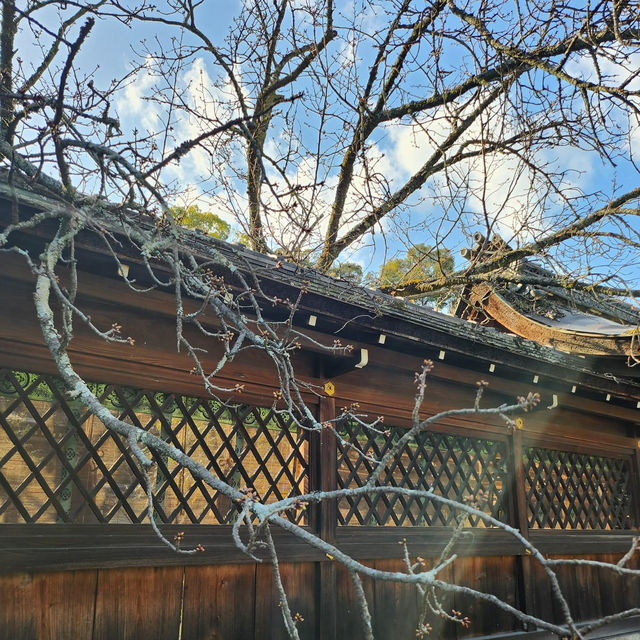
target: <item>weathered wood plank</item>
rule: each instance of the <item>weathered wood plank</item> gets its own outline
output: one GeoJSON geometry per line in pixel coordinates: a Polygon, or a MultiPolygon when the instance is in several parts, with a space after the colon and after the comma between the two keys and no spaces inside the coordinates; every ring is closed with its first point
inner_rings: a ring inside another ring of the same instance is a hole
{"type": "MultiPolygon", "coordinates": [[[[598,590],[600,604],[603,615],[608,615],[619,612],[626,608],[627,594],[625,580],[616,575],[609,570],[604,569],[600,569],[596,571],[598,583],[598,590]]],[[[596,556],[598,560],[615,564],[620,560],[620,554],[600,554],[602,555],[596,556]]],[[[636,601],[640,602],[640,598],[636,601]]]]}
{"type": "MultiPolygon", "coordinates": [[[[405,537],[412,553],[424,557],[437,557],[451,535],[451,527],[384,527],[350,526],[337,528],[337,543],[346,552],[362,559],[393,558],[401,558],[403,551],[398,542],[405,537]]],[[[558,554],[563,552],[582,553],[623,552],[629,548],[632,538],[638,534],[631,531],[590,531],[546,530],[530,529],[531,542],[544,553],[558,554]]],[[[495,529],[465,529],[463,536],[453,550],[460,556],[484,556],[523,555],[524,550],[521,544],[507,532],[495,529]]]]}
{"type": "MultiPolygon", "coordinates": [[[[56,524],[45,525],[3,524],[0,528],[0,574],[27,569],[35,571],[68,570],[75,568],[106,568],[224,564],[237,563],[245,564],[254,562],[236,547],[231,535],[231,525],[163,525],[163,532],[170,538],[180,531],[185,533],[184,546],[194,546],[199,543],[205,547],[205,552],[192,556],[185,556],[172,553],[153,533],[149,525],[94,524],[86,525],[74,525],[56,524]]],[[[319,560],[325,558],[322,553],[313,549],[290,534],[274,528],[273,535],[282,560],[319,560]]]]}
{"type": "MultiPolygon", "coordinates": [[[[167,525],[162,528],[170,538],[179,531],[185,532],[185,544],[203,544],[206,552],[193,556],[181,556],[170,552],[154,535],[148,525],[128,525],[2,524],[0,528],[0,574],[22,571],[45,571],[102,568],[222,564],[252,562],[249,558],[236,548],[231,537],[230,525],[167,525]]],[[[424,557],[437,557],[451,534],[449,527],[337,527],[337,545],[346,552],[360,559],[401,558],[403,553],[399,541],[406,537],[412,553],[424,557]]],[[[546,554],[575,553],[623,553],[629,548],[634,532],[559,531],[534,529],[530,531],[531,541],[546,554]]],[[[460,556],[520,555],[524,552],[521,545],[506,532],[488,529],[469,529],[454,550],[460,556]]],[[[288,533],[274,528],[273,535],[282,561],[326,561],[324,555],[288,533]]]]}
{"type": "Polygon", "coordinates": [[[180,567],[170,568],[119,569],[99,570],[96,595],[95,619],[93,640],[139,640],[145,638],[156,640],[176,640],[179,631],[183,575],[184,569],[180,567]]]}
{"type": "MultiPolygon", "coordinates": [[[[480,592],[494,595],[504,602],[512,606],[516,607],[516,590],[515,559],[511,557],[474,557],[458,558],[453,565],[455,584],[462,586],[466,586],[480,592]]],[[[459,626],[457,630],[457,637],[482,634],[490,634],[514,630],[518,627],[513,616],[499,607],[464,594],[455,594],[455,609],[471,620],[469,629],[459,626]]]]}
{"type": "MultiPolygon", "coordinates": [[[[603,616],[603,600],[599,597],[600,583],[603,578],[598,569],[584,566],[566,566],[564,573],[567,577],[566,592],[573,616],[579,620],[588,620],[603,616]]],[[[596,560],[598,556],[590,555],[584,559],[596,560]]],[[[617,579],[616,574],[611,574],[611,578],[617,579]]],[[[564,576],[560,575],[562,585],[564,576]]]]}
{"type": "Polygon", "coordinates": [[[559,605],[551,591],[551,582],[541,566],[536,562],[530,562],[531,567],[533,591],[533,604],[532,615],[547,621],[556,623],[562,620],[561,611],[559,605]]]}
{"type": "MultiPolygon", "coordinates": [[[[396,638],[406,640],[416,637],[419,595],[416,586],[403,583],[396,583],[379,580],[374,583],[374,633],[377,638],[396,638]]],[[[386,571],[407,571],[404,561],[395,560],[375,560],[375,569],[386,571]]]]}
{"type": "Polygon", "coordinates": [[[72,571],[43,574],[22,573],[0,576],[0,640],[62,640],[91,639],[93,630],[93,614],[95,603],[97,571],[72,571]]]}
{"type": "MultiPolygon", "coordinates": [[[[315,588],[315,567],[313,563],[280,563],[280,574],[291,612],[293,616],[300,616],[296,626],[302,640],[312,640],[316,638],[317,629],[315,588]]],[[[288,635],[285,628],[280,605],[280,600],[275,586],[271,564],[264,563],[256,566],[255,640],[266,638],[273,640],[288,640],[288,635]]]]}
{"type": "Polygon", "coordinates": [[[545,554],[559,555],[564,554],[585,554],[624,553],[629,549],[633,537],[638,535],[637,531],[569,530],[529,529],[529,538],[532,544],[545,554]]]}
{"type": "Polygon", "coordinates": [[[255,565],[221,565],[212,567],[185,567],[184,592],[184,601],[182,619],[182,638],[193,640],[245,640],[253,638],[255,602],[255,565]]]}
{"type": "MultiPolygon", "coordinates": [[[[356,601],[355,592],[351,578],[346,569],[340,565],[336,565],[336,599],[337,603],[336,634],[336,639],[355,640],[361,640],[365,638],[360,616],[360,610],[356,601]]],[[[374,583],[366,577],[362,577],[363,587],[371,616],[375,619],[375,610],[374,583]]],[[[373,562],[366,565],[373,566],[373,562]]]]}
{"type": "Polygon", "coordinates": [[[337,580],[335,563],[330,561],[316,563],[317,585],[318,617],[318,636],[319,640],[331,640],[336,637],[336,633],[338,612],[337,591],[337,580]]]}
{"type": "MultiPolygon", "coordinates": [[[[369,559],[403,558],[403,549],[400,543],[405,538],[412,554],[424,557],[437,557],[451,536],[453,528],[442,526],[418,527],[407,527],[343,526],[337,528],[337,544],[346,552],[358,558],[369,559]]],[[[503,555],[518,554],[522,552],[522,546],[508,533],[498,529],[468,528],[464,533],[455,548],[455,552],[461,555],[503,555]]]]}

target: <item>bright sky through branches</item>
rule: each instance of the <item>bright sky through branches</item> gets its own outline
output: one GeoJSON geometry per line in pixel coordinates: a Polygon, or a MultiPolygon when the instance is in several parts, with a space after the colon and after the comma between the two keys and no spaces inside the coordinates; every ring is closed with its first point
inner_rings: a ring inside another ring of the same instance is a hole
{"type": "MultiPolygon", "coordinates": [[[[172,204],[212,210],[230,222],[239,233],[252,233],[259,208],[268,247],[313,262],[325,253],[337,205],[341,214],[336,225],[337,240],[344,241],[338,261],[355,260],[369,271],[417,243],[445,246],[455,257],[474,231],[499,233],[514,247],[551,233],[638,184],[638,173],[631,159],[640,152],[640,134],[630,102],[637,106],[639,54],[635,45],[613,43],[597,50],[598,66],[593,65],[593,51],[567,54],[560,48],[540,66],[530,65],[505,79],[492,98],[489,84],[456,100],[388,119],[380,116],[423,99],[508,59],[519,46],[525,53],[558,42],[584,18],[579,7],[564,7],[565,16],[545,16],[543,9],[529,8],[531,15],[518,18],[516,3],[481,9],[473,1],[459,7],[452,2],[416,3],[387,0],[379,2],[338,2],[333,10],[330,38],[319,48],[328,17],[324,1],[298,0],[283,6],[281,23],[276,20],[278,4],[255,2],[208,2],[196,7],[192,20],[197,29],[181,29],[178,12],[168,2],[127,13],[136,3],[105,2],[97,9],[96,24],[76,58],[74,73],[82,84],[93,78],[95,89],[106,92],[112,79],[119,79],[109,97],[111,114],[120,117],[122,148],[154,156],[165,155],[217,124],[243,115],[242,102],[260,118],[268,114],[260,149],[259,204],[254,212],[247,184],[247,143],[240,128],[208,139],[155,176],[172,204]],[[284,75],[296,69],[296,58],[315,51],[293,80],[267,92],[263,73],[272,72],[269,29],[279,28],[274,57],[282,55],[284,75]],[[580,95],[574,79],[584,83],[621,86],[632,94],[628,103],[597,91],[580,95]],[[407,46],[400,77],[393,81],[394,57],[407,46]],[[431,157],[433,168],[407,190],[431,157]],[[347,182],[344,173],[350,147],[354,149],[347,182]],[[368,128],[372,124],[363,142],[357,142],[358,127],[368,128]],[[381,103],[380,91],[386,81],[393,82],[381,103]],[[567,122],[551,123],[570,112],[567,122]],[[599,108],[603,122],[592,120],[599,108]],[[374,75],[369,71],[382,61],[374,75]]],[[[18,32],[18,49],[25,69],[38,63],[59,25],[76,10],[76,3],[67,3],[67,10],[43,9],[36,22],[18,32]],[[38,31],[40,48],[32,46],[38,31]]],[[[580,241],[569,243],[563,271],[575,263],[582,277],[604,272],[613,256],[605,238],[622,231],[616,220],[600,225],[599,245],[591,252],[580,241]]],[[[624,280],[636,275],[626,247],[614,273],[624,280]]],[[[54,87],[63,56],[48,72],[54,87]]],[[[66,36],[73,42],[80,25],[74,25],[66,36]]],[[[638,233],[637,217],[630,219],[632,233],[638,233]]]]}

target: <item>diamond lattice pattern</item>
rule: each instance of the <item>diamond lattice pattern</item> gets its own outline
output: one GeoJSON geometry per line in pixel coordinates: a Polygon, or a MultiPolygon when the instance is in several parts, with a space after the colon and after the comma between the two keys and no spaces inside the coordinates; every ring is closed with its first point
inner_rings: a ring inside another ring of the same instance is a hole
{"type": "Polygon", "coordinates": [[[524,459],[525,489],[527,497],[529,528],[580,529],[621,529],[629,526],[631,516],[630,465],[628,460],[533,447],[525,448],[524,459]]]}
{"type": "MultiPolygon", "coordinates": [[[[0,369],[0,522],[140,523],[147,517],[147,502],[138,466],[123,440],[108,430],[80,404],[68,400],[57,377],[0,369]]],[[[262,500],[270,502],[308,491],[308,448],[305,434],[292,426],[289,416],[264,409],[242,405],[230,406],[208,399],[142,391],[120,386],[94,384],[92,390],[115,415],[168,441],[234,487],[254,489],[262,500]]],[[[173,461],[154,454],[152,477],[154,488],[154,517],[158,523],[232,523],[237,514],[236,506],[173,461]]],[[[305,512],[290,512],[289,517],[297,522],[305,522],[305,512]]]]}
{"type": "MultiPolygon", "coordinates": [[[[423,431],[387,466],[377,484],[421,490],[432,490],[437,495],[461,502],[475,498],[481,490],[487,498],[482,508],[487,513],[501,520],[505,519],[505,489],[508,484],[508,475],[506,443],[423,431]]],[[[449,506],[432,499],[390,494],[344,497],[339,504],[338,522],[342,525],[388,525],[403,526],[426,525],[453,525],[456,521],[456,512],[449,506]]],[[[364,486],[377,461],[400,439],[406,430],[398,428],[390,429],[389,436],[376,434],[356,424],[347,422],[342,425],[339,435],[338,485],[341,489],[364,486]]],[[[484,520],[470,515],[463,524],[473,526],[487,526],[484,520]]]]}

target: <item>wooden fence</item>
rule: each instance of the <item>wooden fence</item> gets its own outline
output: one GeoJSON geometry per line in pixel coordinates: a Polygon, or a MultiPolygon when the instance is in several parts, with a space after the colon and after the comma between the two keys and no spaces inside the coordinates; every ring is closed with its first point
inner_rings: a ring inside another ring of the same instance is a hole
{"type": "MultiPolygon", "coordinates": [[[[173,462],[156,455],[154,518],[169,536],[184,530],[186,544],[202,543],[208,551],[188,561],[167,551],[145,524],[146,502],[138,469],[125,445],[80,407],[67,399],[56,377],[12,368],[0,369],[0,596],[0,637],[9,640],[77,638],[229,639],[285,637],[269,564],[251,564],[233,545],[229,531],[237,509],[173,462]]],[[[630,439],[607,445],[543,436],[535,430],[488,430],[473,422],[441,424],[421,435],[390,464],[382,481],[394,486],[428,489],[460,501],[482,490],[487,495],[486,512],[521,529],[543,552],[615,561],[627,548],[640,520],[638,501],[638,454],[630,439]]],[[[388,437],[381,438],[349,422],[311,436],[294,428],[283,415],[255,404],[224,404],[194,396],[96,383],[93,390],[115,414],[159,435],[203,463],[234,486],[253,488],[266,502],[312,490],[361,486],[371,468],[370,455],[380,456],[406,428],[406,416],[387,419],[388,437]]],[[[306,511],[290,511],[290,520],[316,531],[375,568],[401,570],[402,538],[429,567],[450,535],[455,514],[434,502],[396,496],[349,498],[306,511]]],[[[542,573],[509,535],[470,517],[456,550],[460,556],[443,577],[496,595],[517,608],[555,621],[561,618],[542,573]]],[[[329,559],[282,532],[275,536],[292,609],[304,618],[300,625],[302,638],[361,638],[350,581],[344,570],[329,559]]],[[[589,619],[639,604],[640,585],[601,569],[565,567],[559,572],[576,618],[589,619]]],[[[364,580],[377,638],[414,638],[419,598],[410,586],[364,580]]],[[[457,596],[445,604],[472,618],[470,630],[432,619],[433,637],[453,638],[523,631],[522,623],[493,606],[457,596]]],[[[316,408],[321,421],[335,416],[335,400],[323,397],[316,408]]]]}

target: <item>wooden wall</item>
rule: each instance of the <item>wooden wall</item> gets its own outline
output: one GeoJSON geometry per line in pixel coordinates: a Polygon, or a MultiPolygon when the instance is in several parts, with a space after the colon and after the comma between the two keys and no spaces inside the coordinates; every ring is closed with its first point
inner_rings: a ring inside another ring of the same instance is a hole
{"type": "MultiPolygon", "coordinates": [[[[195,566],[88,570],[11,574],[0,577],[0,640],[245,640],[283,640],[287,638],[274,588],[271,565],[222,564],[213,566],[195,566]]],[[[289,595],[292,612],[305,618],[298,626],[302,639],[360,640],[363,636],[351,582],[345,570],[338,567],[334,595],[335,619],[331,620],[319,601],[318,579],[320,563],[288,562],[281,565],[282,579],[289,595]]],[[[640,601],[640,581],[616,576],[606,570],[566,566],[558,571],[576,619],[587,620],[637,605],[640,601]]],[[[376,639],[413,640],[416,636],[416,622],[421,598],[411,586],[363,580],[372,615],[376,639]]],[[[520,606],[517,583],[518,558],[511,556],[459,558],[443,577],[459,584],[495,594],[514,606],[520,606]]],[[[492,605],[457,596],[444,598],[446,606],[460,611],[471,619],[470,629],[429,617],[433,638],[455,639],[519,631],[523,626],[509,614],[492,605]]],[[[534,570],[535,603],[525,608],[552,621],[560,621],[559,609],[551,598],[547,579],[538,568],[534,570]]],[[[377,560],[367,563],[379,569],[402,570],[401,560],[377,560]]],[[[615,562],[620,556],[601,554],[581,557],[615,562]]]]}
{"type": "MultiPolygon", "coordinates": [[[[234,548],[227,528],[200,529],[208,553],[189,567],[152,539],[143,525],[99,525],[93,529],[53,525],[0,525],[0,640],[145,640],[276,639],[285,637],[269,565],[248,563],[234,548]]],[[[200,393],[187,358],[175,353],[170,299],[164,294],[130,295],[108,278],[87,274],[83,294],[93,320],[124,325],[123,332],[136,338],[136,346],[115,350],[80,331],[71,355],[80,372],[92,380],[144,386],[152,390],[200,393]]],[[[450,419],[437,427],[449,433],[503,439],[516,453],[529,444],[582,452],[624,456],[634,459],[635,517],[640,514],[638,502],[638,449],[634,432],[635,410],[577,396],[546,379],[533,389],[543,392],[543,409],[526,417],[523,431],[515,435],[507,432],[501,420],[450,419]],[[552,393],[559,393],[560,409],[547,412],[552,393]]],[[[294,610],[305,619],[300,625],[302,637],[316,640],[353,640],[362,637],[354,611],[353,588],[344,570],[298,543],[281,539],[283,577],[294,610]]],[[[513,605],[552,619],[558,618],[543,575],[502,532],[475,532],[481,544],[461,553],[448,574],[455,583],[493,592],[513,605]]],[[[331,418],[337,406],[356,401],[375,415],[384,414],[389,424],[403,426],[409,421],[413,390],[413,372],[425,357],[437,358],[437,351],[417,344],[409,355],[368,344],[370,363],[364,371],[347,373],[335,380],[336,397],[314,402],[321,419],[331,418]]],[[[413,553],[433,562],[449,532],[435,528],[336,527],[336,511],[329,506],[312,518],[311,526],[361,560],[380,569],[401,569],[399,539],[406,537],[413,553]]],[[[31,276],[20,266],[1,258],[0,266],[13,293],[0,308],[0,366],[47,372],[54,371],[31,312],[31,276]]],[[[530,371],[516,379],[504,374],[490,376],[447,362],[437,363],[424,406],[424,415],[473,403],[476,379],[491,379],[485,405],[505,402],[532,389],[530,371]]],[[[567,567],[560,570],[576,617],[586,619],[640,603],[640,582],[621,579],[606,571],[567,567]]],[[[364,581],[377,639],[415,638],[418,597],[409,586],[364,581]]],[[[631,533],[527,530],[521,505],[511,497],[511,518],[547,553],[571,552],[611,560],[629,544],[631,533]]],[[[522,627],[507,614],[465,598],[454,597],[447,603],[472,619],[470,630],[432,620],[432,637],[454,638],[518,631],[522,627]]],[[[259,355],[234,364],[227,375],[247,385],[243,401],[260,403],[272,398],[273,376],[259,355]]],[[[335,444],[325,435],[313,445],[325,461],[312,469],[314,487],[330,488],[336,481],[335,444]]],[[[301,353],[297,363],[300,376],[319,384],[325,381],[315,353],[301,353]]],[[[513,486],[513,496],[523,488],[513,486]]]]}

